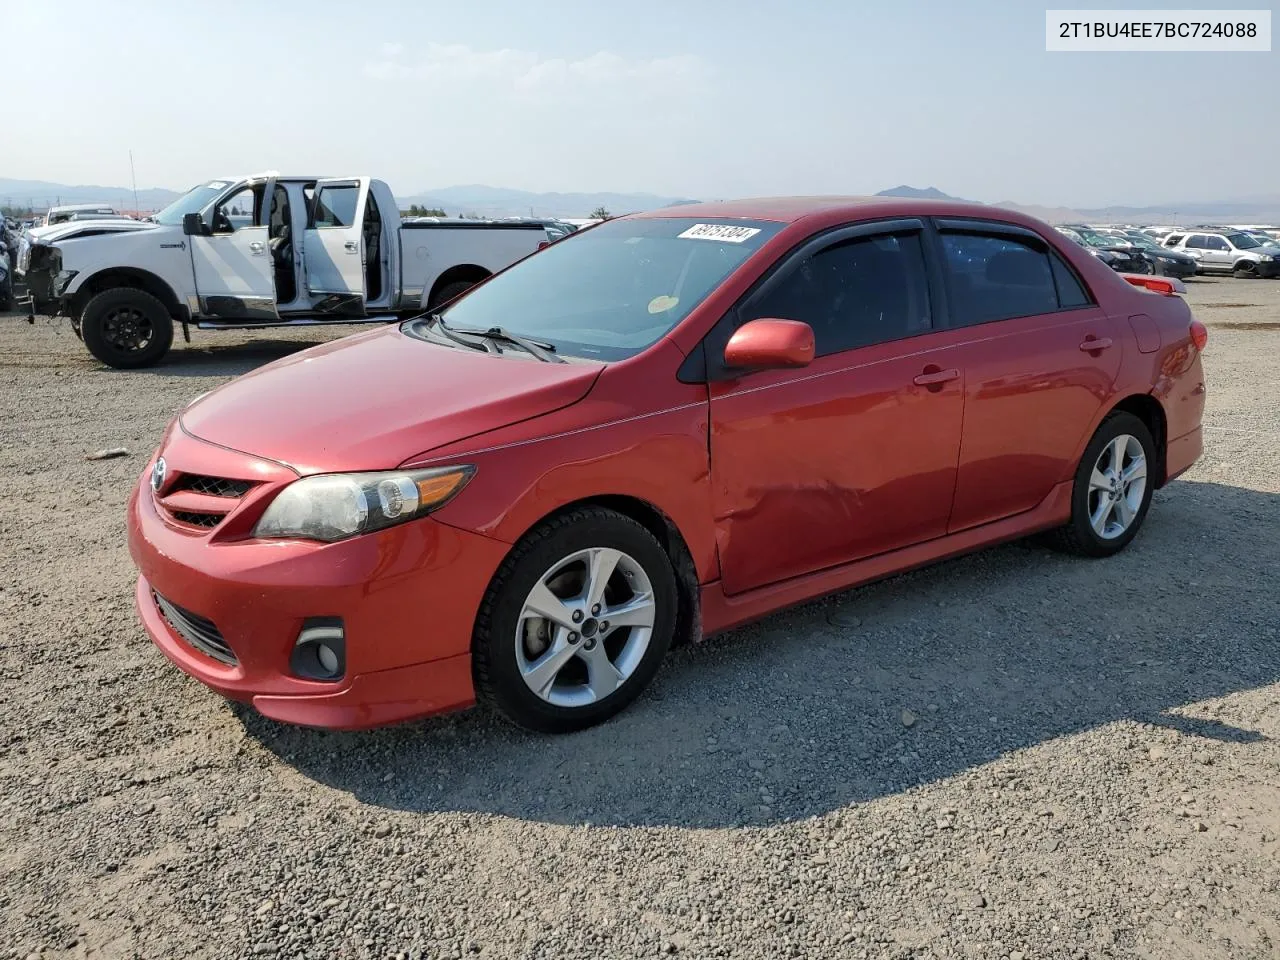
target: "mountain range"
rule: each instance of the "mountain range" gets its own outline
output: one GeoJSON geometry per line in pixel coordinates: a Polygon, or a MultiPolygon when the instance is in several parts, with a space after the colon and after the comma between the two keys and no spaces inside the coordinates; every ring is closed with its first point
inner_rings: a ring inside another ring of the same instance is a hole
{"type": "MultiPolygon", "coordinates": [[[[445,210],[449,215],[571,217],[586,217],[601,206],[614,215],[694,202],[691,198],[641,193],[606,192],[542,193],[483,185],[462,185],[396,195],[402,209],[417,205],[445,210]]],[[[1112,206],[1097,208],[1073,208],[1002,201],[993,205],[1014,209],[1052,223],[1081,222],[1239,222],[1280,223],[1280,193],[1217,201],[1182,201],[1153,206],[1112,206]]],[[[103,202],[127,211],[135,208],[132,188],[91,185],[72,185],[43,181],[0,178],[0,204],[43,208],[54,203],[103,202]]],[[[137,190],[137,209],[151,211],[167,205],[181,194],[176,191],[155,187],[137,190]]],[[[922,188],[903,185],[882,191],[877,195],[960,200],[933,186],[922,188]]]]}

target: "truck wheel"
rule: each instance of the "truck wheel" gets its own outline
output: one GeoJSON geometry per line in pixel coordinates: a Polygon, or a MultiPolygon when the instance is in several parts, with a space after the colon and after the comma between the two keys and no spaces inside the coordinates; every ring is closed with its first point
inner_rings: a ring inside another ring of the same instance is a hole
{"type": "Polygon", "coordinates": [[[137,368],[153,364],[167,353],[173,341],[173,322],[162,302],[145,291],[125,287],[107,290],[92,297],[82,312],[81,331],[84,342],[92,355],[109,366],[120,369],[137,368]]]}
{"type": "Polygon", "coordinates": [[[446,285],[439,290],[429,307],[433,309],[445,304],[459,296],[476,284],[468,281],[455,281],[446,285]]]}

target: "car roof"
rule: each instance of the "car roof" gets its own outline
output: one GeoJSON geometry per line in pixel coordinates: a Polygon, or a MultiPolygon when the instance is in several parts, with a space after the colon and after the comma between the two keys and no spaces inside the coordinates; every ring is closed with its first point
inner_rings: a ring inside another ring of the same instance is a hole
{"type": "Polygon", "coordinates": [[[641,218],[749,219],[793,223],[812,218],[856,220],[900,216],[944,216],[999,220],[1030,226],[1043,226],[1039,221],[1009,209],[973,202],[915,198],[871,196],[792,196],[703,202],[666,207],[631,215],[641,218]]]}

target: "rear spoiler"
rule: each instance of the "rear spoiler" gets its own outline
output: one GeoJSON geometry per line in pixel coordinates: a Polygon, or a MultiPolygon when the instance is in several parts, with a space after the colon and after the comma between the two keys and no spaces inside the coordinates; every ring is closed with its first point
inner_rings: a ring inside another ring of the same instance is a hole
{"type": "Polygon", "coordinates": [[[1186,293],[1186,287],[1178,278],[1164,277],[1142,274],[1121,273],[1120,276],[1126,281],[1132,285],[1147,292],[1170,296],[1186,293]]]}

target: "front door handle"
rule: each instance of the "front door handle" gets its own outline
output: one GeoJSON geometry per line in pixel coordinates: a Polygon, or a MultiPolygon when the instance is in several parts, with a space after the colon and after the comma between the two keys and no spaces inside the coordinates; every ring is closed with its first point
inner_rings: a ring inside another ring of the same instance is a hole
{"type": "Polygon", "coordinates": [[[357,241],[346,241],[343,246],[348,253],[354,253],[358,252],[359,246],[357,241]]]}
{"type": "Polygon", "coordinates": [[[921,374],[917,375],[912,382],[919,386],[924,386],[935,392],[941,389],[943,385],[960,377],[960,372],[957,368],[943,369],[931,364],[925,367],[921,374]]]}
{"type": "Polygon", "coordinates": [[[1113,344],[1112,338],[1100,338],[1088,337],[1079,345],[1079,349],[1083,352],[1098,352],[1110,348],[1113,344]]]}
{"type": "Polygon", "coordinates": [[[257,255],[262,253],[264,249],[264,244],[260,241],[253,241],[249,243],[249,248],[253,254],[257,255]]]}

